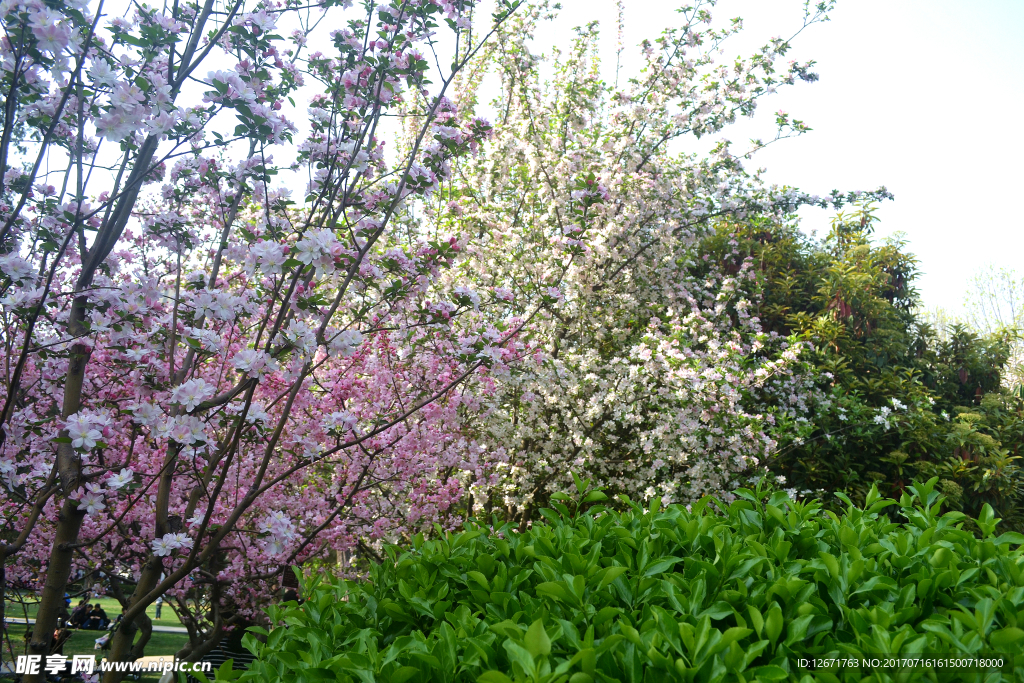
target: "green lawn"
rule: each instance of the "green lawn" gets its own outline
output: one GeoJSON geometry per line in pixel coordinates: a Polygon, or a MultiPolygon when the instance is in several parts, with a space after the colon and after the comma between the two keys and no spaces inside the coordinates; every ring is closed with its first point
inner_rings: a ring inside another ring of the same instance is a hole
{"type": "MultiPolygon", "coordinates": [[[[16,601],[7,600],[5,606],[5,615],[10,618],[24,618],[26,611],[29,618],[34,618],[38,607],[37,596],[29,595],[24,598],[25,602],[24,606],[16,601]]],[[[155,620],[156,605],[150,605],[145,612],[153,621],[154,625],[167,626],[181,626],[180,620],[169,606],[165,604],[162,610],[161,619],[155,620]]],[[[89,599],[90,604],[99,603],[107,614],[108,618],[112,621],[120,614],[121,609],[119,603],[112,597],[94,597],[89,599]]],[[[69,612],[73,611],[77,604],[78,600],[73,600],[69,612]]]]}
{"type": "MultiPolygon", "coordinates": [[[[146,646],[144,655],[149,656],[173,656],[189,641],[186,633],[166,633],[154,632],[146,646]]],[[[62,653],[68,656],[79,654],[96,655],[97,660],[105,656],[105,651],[94,649],[96,639],[108,633],[108,631],[83,631],[75,630],[64,646],[62,653]]],[[[5,615],[9,618],[34,618],[38,607],[36,595],[25,596],[25,602],[12,601],[8,598],[5,605],[5,615]]],[[[166,604],[163,608],[160,621],[155,619],[155,606],[151,606],[146,610],[155,625],[168,626],[181,626],[179,619],[166,604]]],[[[120,612],[120,607],[115,599],[109,597],[95,598],[89,600],[90,604],[100,603],[110,619],[114,619],[120,612]]],[[[14,643],[25,634],[30,627],[22,624],[7,624],[14,643]]],[[[156,683],[160,675],[155,673],[141,676],[141,683],[156,683]]],[[[72,609],[77,604],[77,600],[73,602],[72,609]]]]}
{"type": "MultiPolygon", "coordinates": [[[[107,655],[105,651],[95,649],[95,639],[107,633],[106,631],[74,631],[72,636],[65,644],[63,648],[63,654],[69,657],[76,655],[95,655],[97,662],[107,655]]],[[[154,632],[145,649],[145,656],[160,656],[173,657],[188,641],[188,634],[154,632]]],[[[160,677],[159,673],[144,673],[139,679],[141,683],[157,683],[160,677]]],[[[22,632],[19,625],[9,625],[12,638],[20,636],[22,632]]]]}
{"type": "MultiPolygon", "coordinates": [[[[164,633],[154,632],[145,648],[145,656],[172,656],[182,648],[188,641],[187,633],[164,633]]],[[[108,633],[108,631],[80,631],[76,630],[65,644],[63,650],[63,655],[70,656],[78,654],[92,654],[100,658],[106,655],[105,651],[95,649],[95,640],[108,633]]],[[[9,624],[10,633],[14,643],[28,631],[22,625],[14,624],[9,624]]]]}

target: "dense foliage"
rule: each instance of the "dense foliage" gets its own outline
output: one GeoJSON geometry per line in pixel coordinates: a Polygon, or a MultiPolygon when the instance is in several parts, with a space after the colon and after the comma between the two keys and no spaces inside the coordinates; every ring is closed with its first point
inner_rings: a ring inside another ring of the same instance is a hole
{"type": "Polygon", "coordinates": [[[1021,680],[1024,662],[1019,655],[1024,634],[1024,536],[1011,532],[997,535],[990,507],[979,517],[980,538],[965,529],[963,513],[940,511],[943,500],[931,481],[910,485],[899,501],[883,499],[873,487],[863,508],[850,504],[839,514],[823,513],[818,503],[795,502],[783,492],[740,489],[730,505],[706,498],[689,508],[678,505],[648,510],[626,500],[623,513],[598,505],[580,514],[578,503],[600,501],[605,495],[578,482],[576,503],[563,493],[528,531],[468,523],[466,531],[426,540],[418,535],[410,547],[388,547],[386,561],[372,567],[368,582],[316,577],[306,582],[306,602],[271,607],[268,614],[275,627],[245,641],[259,659],[241,679],[257,681],[517,682],[768,681],[1021,680]],[[1003,667],[989,670],[846,667],[804,672],[798,658],[890,654],[911,658],[922,653],[1002,658],[1003,667]]]}
{"type": "Polygon", "coordinates": [[[781,420],[774,434],[782,446],[768,466],[798,491],[830,498],[829,491],[842,491],[860,501],[874,483],[887,495],[898,496],[912,478],[940,477],[939,486],[954,507],[976,517],[987,502],[1016,529],[1023,525],[1024,473],[1016,462],[1024,428],[1020,401],[1001,387],[1001,374],[1011,349],[1009,334],[978,335],[958,326],[942,337],[919,318],[920,299],[914,287],[918,264],[900,239],[872,240],[876,220],[870,206],[837,217],[829,234],[818,240],[795,227],[763,219],[722,226],[698,247],[720,269],[753,260],[756,276],[747,293],[761,326],[767,334],[794,335],[813,346],[800,357],[813,365],[818,390],[805,396],[812,409],[796,420],[781,420]]]}

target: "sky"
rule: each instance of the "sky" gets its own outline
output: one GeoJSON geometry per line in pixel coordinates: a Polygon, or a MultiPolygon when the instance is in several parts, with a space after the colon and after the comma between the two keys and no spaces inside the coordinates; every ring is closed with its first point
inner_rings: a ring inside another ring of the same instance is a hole
{"type": "MultiPolygon", "coordinates": [[[[738,143],[771,133],[774,113],[781,108],[815,129],[800,138],[778,142],[757,155],[755,165],[766,168],[769,182],[792,185],[811,193],[887,187],[896,197],[878,208],[880,238],[902,232],[923,273],[917,282],[925,306],[959,314],[970,277],[985,266],[1014,268],[1024,276],[1024,216],[1018,206],[1024,190],[1024,0],[839,0],[827,23],[811,26],[794,41],[792,59],[816,61],[820,81],[784,89],[763,104],[753,121],[734,126],[724,135],[738,143]]],[[[721,0],[713,11],[718,18],[744,17],[744,36],[726,48],[725,56],[748,53],[774,35],[789,37],[801,23],[802,3],[796,0],[721,0]]],[[[563,0],[559,21],[536,36],[538,50],[553,42],[564,43],[571,27],[599,19],[603,30],[602,56],[614,72],[616,23],[615,0],[563,0]]],[[[626,0],[623,67],[626,72],[638,62],[631,56],[640,40],[678,22],[674,3],[651,0],[626,0]]],[[[830,213],[811,209],[802,214],[804,229],[827,231],[830,213]]]]}

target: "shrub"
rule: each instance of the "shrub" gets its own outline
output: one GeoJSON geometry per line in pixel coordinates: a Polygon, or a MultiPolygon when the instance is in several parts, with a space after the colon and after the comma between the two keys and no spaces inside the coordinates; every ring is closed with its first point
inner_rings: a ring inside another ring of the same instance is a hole
{"type": "Polygon", "coordinates": [[[796,224],[756,217],[744,223],[726,221],[696,247],[707,257],[691,275],[698,278],[748,260],[756,264],[757,282],[740,281],[748,289],[735,295],[751,303],[750,312],[767,333],[812,342],[814,351],[802,353],[801,360],[813,364],[820,394],[807,390],[762,396],[745,406],[750,413],[774,413],[776,428],[770,435],[780,446],[767,462],[772,474],[785,476],[788,487],[821,496],[826,507],[839,510],[841,503],[828,494],[840,490],[860,504],[874,482],[885,496],[899,497],[908,481],[940,476],[938,488],[949,496],[948,505],[974,517],[989,503],[1008,529],[1024,532],[1024,473],[1017,458],[1024,431],[1022,405],[999,385],[1010,350],[1010,337],[1001,333],[982,337],[956,326],[941,337],[914,311],[920,309],[917,263],[904,240],[873,238],[878,219],[870,205],[837,216],[829,233],[821,239],[802,233],[796,224]]]}
{"type": "Polygon", "coordinates": [[[563,493],[539,522],[522,534],[508,525],[496,529],[469,522],[464,532],[429,540],[417,535],[409,548],[389,547],[385,563],[373,567],[367,581],[351,581],[320,574],[305,580],[306,602],[270,607],[273,630],[253,629],[266,638],[247,635],[245,642],[258,658],[242,679],[266,681],[515,682],[564,683],[672,681],[1022,680],[1024,656],[1012,661],[1024,642],[1024,535],[1012,532],[999,535],[989,507],[977,521],[980,537],[964,530],[964,513],[940,511],[943,498],[935,489],[936,479],[912,484],[899,501],[883,499],[873,487],[862,509],[850,503],[843,513],[823,512],[818,502],[793,501],[785,492],[741,489],[728,507],[709,497],[692,506],[645,510],[625,499],[620,512],[600,505],[605,496],[577,480],[578,504],[563,493]],[[1001,669],[859,667],[804,669],[797,659],[893,655],[910,658],[925,654],[1003,659],[1001,669]]]}

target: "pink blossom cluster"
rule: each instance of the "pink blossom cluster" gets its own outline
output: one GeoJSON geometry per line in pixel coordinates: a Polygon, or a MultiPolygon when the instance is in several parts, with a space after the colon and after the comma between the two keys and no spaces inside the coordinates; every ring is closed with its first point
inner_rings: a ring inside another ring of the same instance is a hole
{"type": "Polygon", "coordinates": [[[477,153],[492,131],[486,120],[461,113],[445,93],[471,54],[464,50],[449,73],[427,75],[437,41],[424,29],[440,13],[465,32],[472,3],[417,0],[377,7],[368,20],[345,2],[306,7],[279,2],[137,5],[124,18],[98,15],[101,5],[7,0],[0,5],[0,83],[6,99],[0,157],[0,330],[7,350],[0,422],[0,523],[6,580],[43,594],[30,651],[45,651],[68,580],[110,592],[131,606],[112,642],[112,659],[134,658],[133,635],[141,609],[163,595],[191,628],[189,649],[197,650],[272,597],[288,567],[332,551],[373,550],[383,539],[453,522],[452,514],[468,487],[485,485],[502,453],[480,448],[464,430],[499,375],[523,353],[514,315],[498,326],[480,313],[512,305],[508,294],[479,300],[475,285],[457,297],[440,278],[461,260],[466,242],[457,229],[427,235],[405,231],[409,202],[438,192],[458,158],[477,153]],[[416,144],[385,157],[382,123],[398,112],[417,123],[416,144]],[[315,26],[341,26],[331,37],[335,55],[306,52],[315,26]],[[309,97],[309,134],[299,141],[294,99],[309,97]],[[299,171],[310,177],[305,197],[290,197],[299,171]],[[300,26],[287,40],[276,33],[279,25],[300,26]]]}

